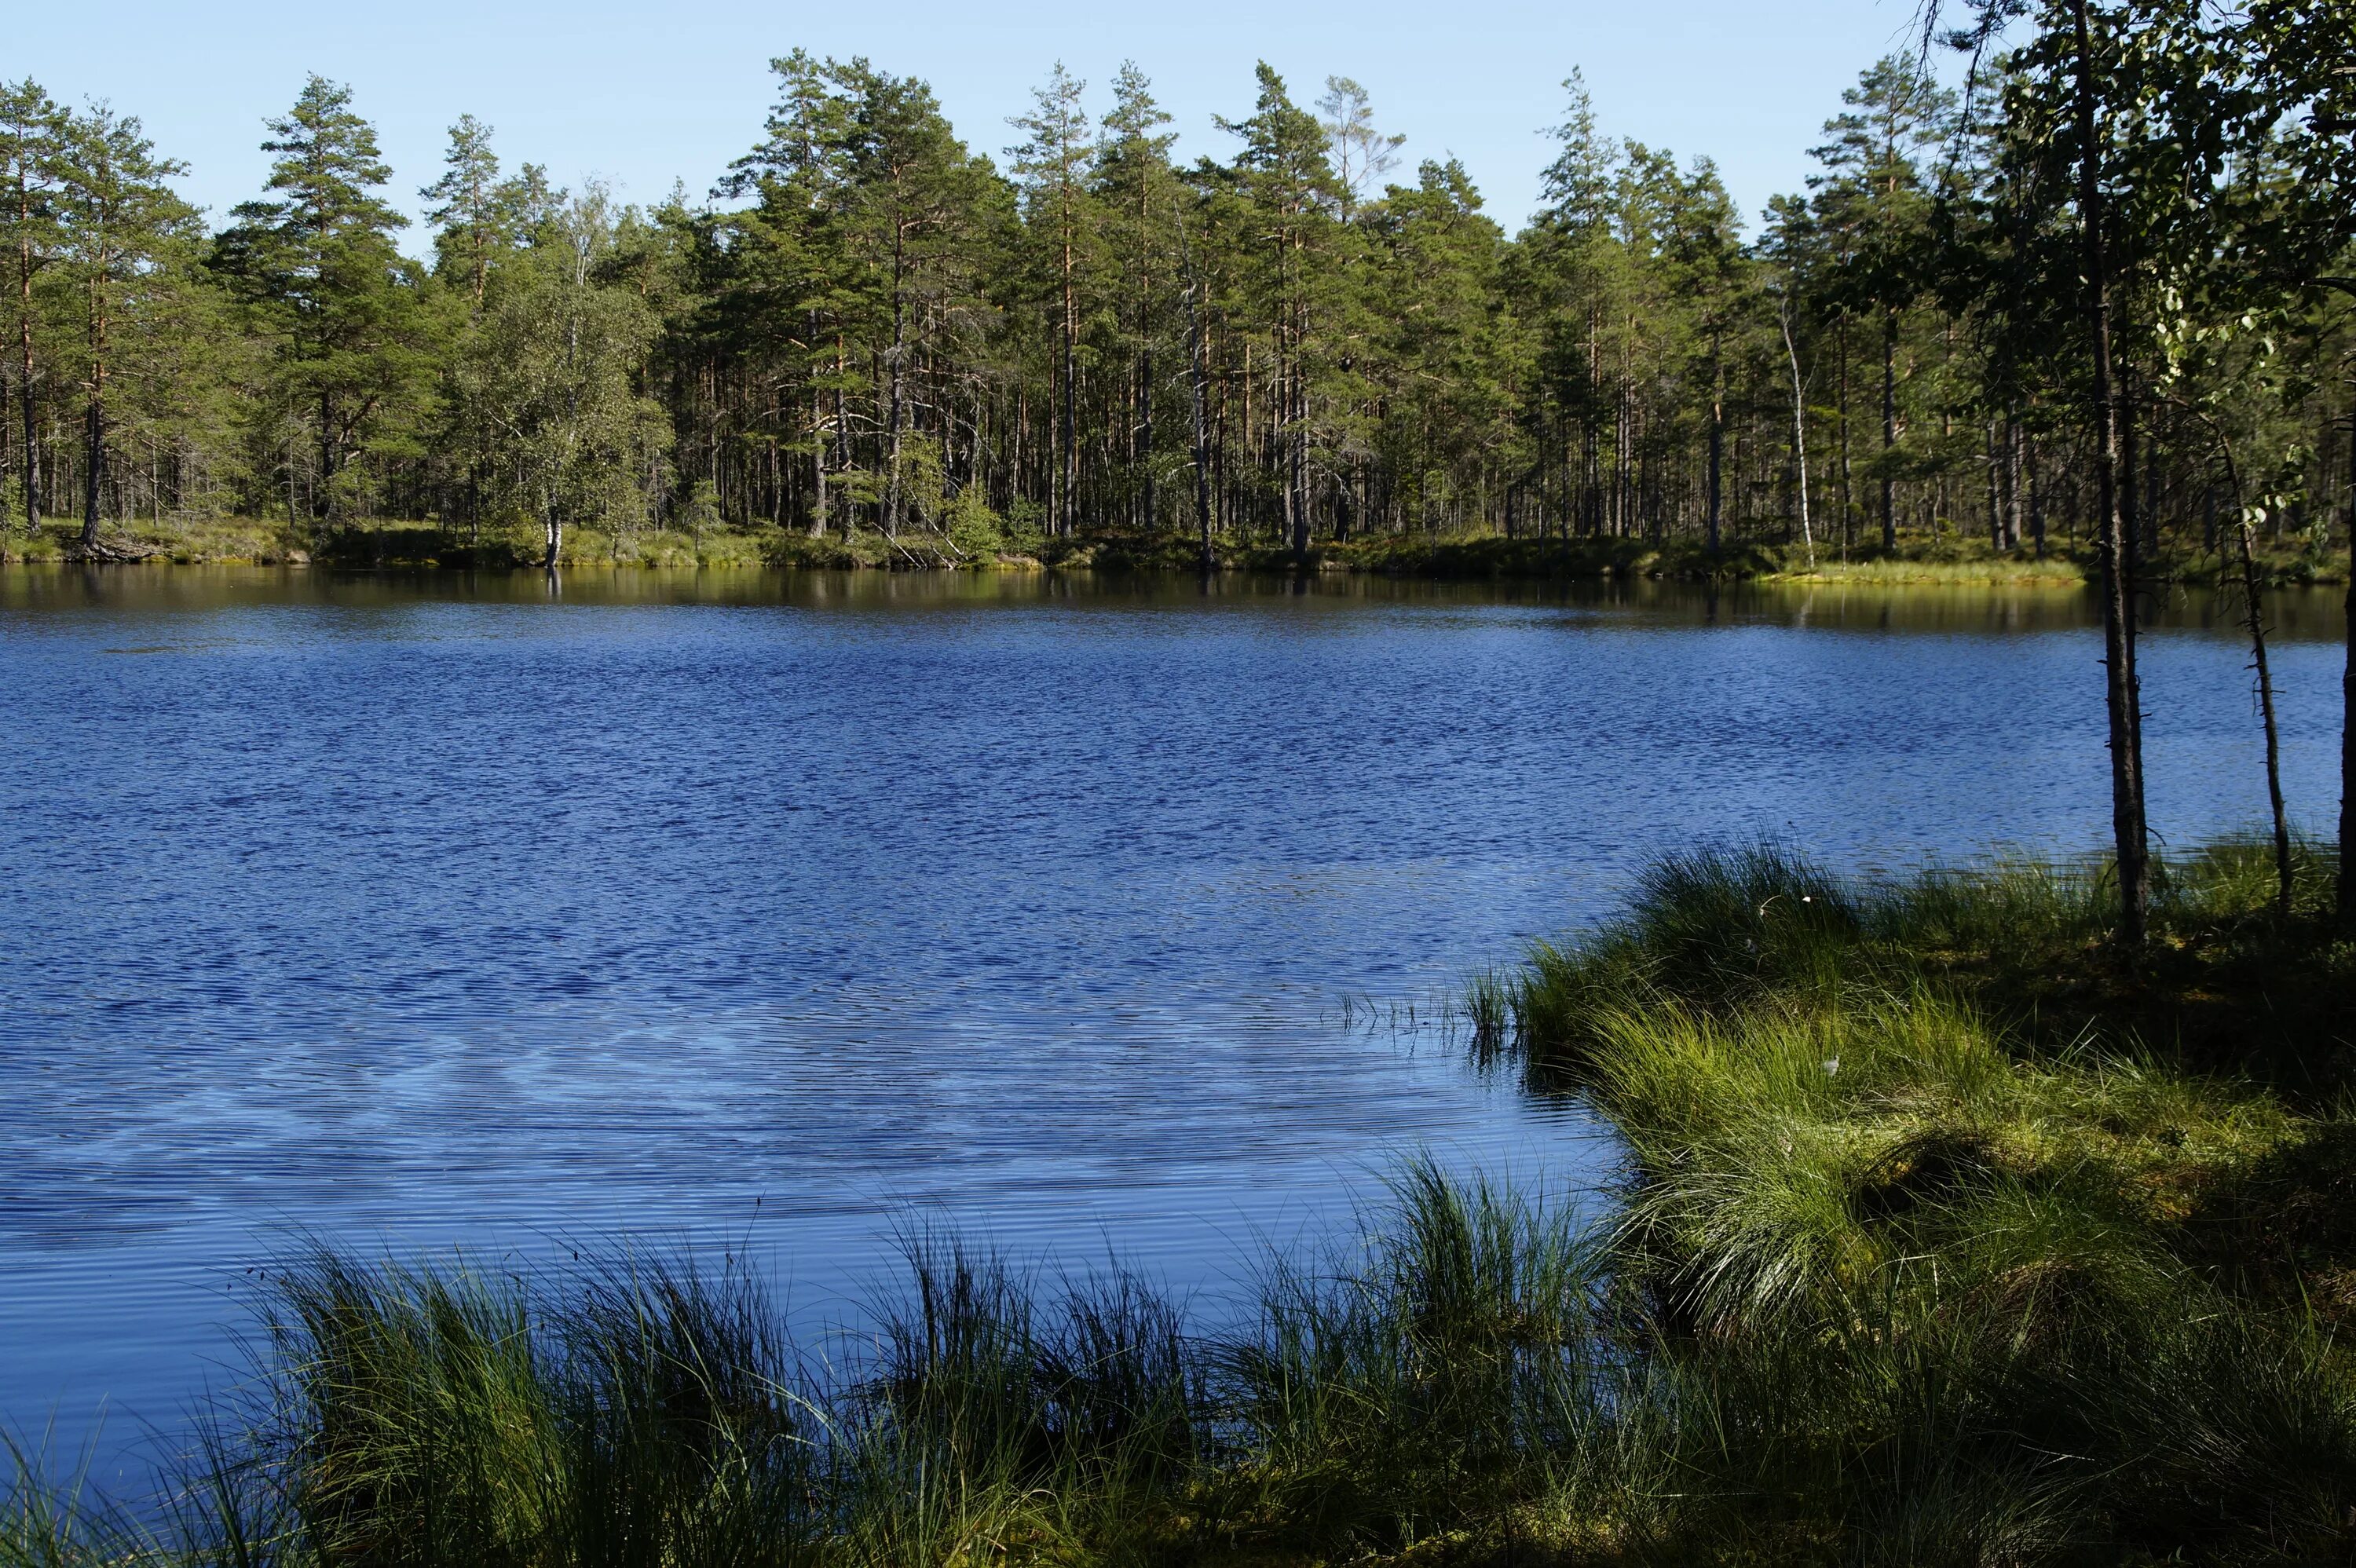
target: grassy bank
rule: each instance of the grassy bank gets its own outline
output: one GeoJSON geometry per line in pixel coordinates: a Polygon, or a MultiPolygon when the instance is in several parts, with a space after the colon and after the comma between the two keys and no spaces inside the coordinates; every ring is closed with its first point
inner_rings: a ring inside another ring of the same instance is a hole
{"type": "MultiPolygon", "coordinates": [[[[2091,549],[2056,549],[2040,557],[2031,551],[1997,552],[1983,540],[1950,539],[1941,541],[1909,540],[1892,554],[1876,549],[1845,559],[1821,548],[1811,563],[1802,551],[1784,546],[1774,550],[1776,565],[1762,575],[1791,581],[1859,585],[2078,586],[2094,581],[2098,568],[2091,549]]],[[[2349,560],[2344,549],[2319,549],[2302,543],[2259,548],[2254,559],[2262,585],[2272,587],[2344,585],[2349,581],[2349,560]]],[[[2138,570],[2144,581],[2186,586],[2217,586],[2240,582],[2238,556],[2172,547],[2143,560],[2138,570]]]]}
{"type": "MultiPolygon", "coordinates": [[[[589,528],[569,529],[560,560],[566,565],[659,568],[770,567],[825,570],[1039,570],[1193,572],[1200,568],[1199,544],[1186,534],[1094,531],[1061,538],[997,532],[957,539],[911,529],[895,539],[864,529],[812,539],[799,530],[712,528],[699,532],[640,531],[624,537],[589,528]]],[[[277,519],[197,517],[108,529],[102,538],[113,557],[142,562],[319,565],[348,569],[438,568],[525,569],[540,565],[545,542],[529,524],[470,528],[387,519],[357,519],[327,534],[277,519]]],[[[1418,536],[1319,542],[1307,558],[1311,570],[1455,580],[1594,578],[1603,576],[1754,577],[1778,569],[1774,552],[1734,548],[1715,559],[1690,543],[1655,545],[1634,539],[1544,540],[1418,536]]],[[[1221,571],[1292,572],[1301,565],[1289,548],[1222,540],[1215,552],[1221,571]]],[[[16,536],[7,548],[12,559],[57,563],[77,559],[79,527],[53,522],[34,538],[16,536]]]]}
{"type": "MultiPolygon", "coordinates": [[[[221,564],[316,565],[352,570],[440,568],[522,569],[540,565],[545,545],[537,528],[521,525],[472,528],[396,519],[359,519],[325,533],[279,518],[202,516],[143,522],[103,529],[100,538],[110,557],[128,564],[221,564]]],[[[568,531],[562,563],[661,568],[757,567],[767,563],[767,539],[736,530],[640,531],[626,536],[580,528],[568,531]]],[[[39,562],[77,560],[80,530],[76,523],[52,522],[32,538],[17,532],[5,542],[9,559],[39,562]]]]}
{"type": "Polygon", "coordinates": [[[2356,1541],[2356,1126],[2350,1084],[2356,949],[2323,923],[2329,868],[2307,855],[2294,917],[2274,917],[2266,855],[2230,844],[2169,864],[2149,953],[2118,955],[2100,877],[2033,866],[1860,886],[1770,851],[1689,856],[1654,869],[1623,917],[1472,993],[1472,1047],[1539,1093],[1581,1095],[1622,1131],[1628,1165],[1597,1226],[1558,1203],[1408,1165],[1370,1211],[1364,1239],[1267,1268],[1238,1326],[1208,1332],[1139,1280],[1033,1281],[950,1245],[915,1245],[906,1289],[872,1337],[798,1351],[752,1279],[617,1262],[531,1279],[303,1257],[283,1271],[252,1389],[219,1407],[165,1521],[136,1528],[28,1485],[0,1518],[0,1563],[2094,1563],[2347,1561],[2356,1541]]]}
{"type": "MultiPolygon", "coordinates": [[[[1992,552],[1984,540],[1949,534],[1938,539],[1908,539],[1895,553],[1870,549],[1849,555],[1822,546],[1811,556],[1794,545],[1731,542],[1714,554],[1693,539],[1560,539],[1408,535],[1319,541],[1307,558],[1311,570],[1448,581],[1558,581],[1610,577],[1736,581],[1765,579],[1860,587],[1922,585],[2072,588],[2086,582],[2094,569],[2090,554],[2058,548],[2047,555],[1992,552]]],[[[586,528],[569,530],[562,564],[669,569],[768,567],[837,570],[1063,570],[1193,571],[1199,569],[1199,546],[1185,534],[1098,531],[1058,539],[996,533],[956,539],[913,530],[894,540],[866,530],[812,539],[798,530],[712,528],[693,532],[659,530],[617,535],[586,528]]],[[[358,520],[325,537],[280,520],[193,517],[109,529],[102,537],[116,558],[158,563],[314,564],[348,569],[437,568],[523,569],[539,566],[544,544],[536,527],[519,524],[477,529],[385,519],[358,520]]],[[[2261,580],[2276,586],[2346,583],[2347,552],[2286,544],[2259,552],[2261,580]]],[[[2197,585],[2237,578],[2238,563],[2198,551],[2169,551],[2145,563],[2150,581],[2197,585]]],[[[1288,548],[1226,540],[1215,552],[1223,571],[1290,573],[1301,565],[1288,548]]],[[[56,522],[33,538],[16,535],[5,543],[7,559],[55,562],[76,559],[79,528],[56,522]]]]}
{"type": "Polygon", "coordinates": [[[1730,1555],[1747,1539],[1800,1557],[1957,1562],[2345,1560],[2356,1541],[2356,1367],[2344,1339],[2356,1299],[2356,1130],[2349,1098],[2356,948],[2324,923],[2329,869],[2305,858],[2297,916],[2286,926],[2268,912],[2272,869],[2255,846],[2220,846],[2170,866],[2151,952],[2129,960],[2105,944],[2112,909],[2097,880],[2034,867],[1852,888],[1773,853],[1692,857],[1655,869],[1628,918],[1486,993],[1487,1040],[1547,1088],[1588,1096],[1628,1138],[1633,1171],[1612,1247],[1641,1350],[1708,1420],[1678,1455],[1690,1486],[1676,1526],[1696,1555],[1730,1555]]]}

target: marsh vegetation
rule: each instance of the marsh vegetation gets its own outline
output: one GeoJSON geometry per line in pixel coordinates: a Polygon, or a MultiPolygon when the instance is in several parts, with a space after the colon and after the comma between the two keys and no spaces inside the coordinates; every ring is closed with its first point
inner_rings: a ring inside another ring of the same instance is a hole
{"type": "Polygon", "coordinates": [[[2027,864],[1859,883],[1769,848],[1661,861],[1622,916],[1468,992],[1469,1046],[1539,1093],[1587,1097],[1624,1137],[1623,1175],[1593,1202],[1406,1164],[1368,1206],[1363,1233],[1318,1254],[1272,1258],[1219,1324],[1118,1269],[1075,1280],[1033,1276],[947,1237],[910,1235],[905,1288],[855,1340],[795,1346],[754,1275],[618,1254],[541,1275],[310,1252],[282,1261],[248,1384],[211,1406],[163,1505],[128,1512],[24,1476],[0,1529],[0,1560],[26,1563],[948,1563],[987,1562],[2310,1561],[2346,1553],[2356,1498],[2356,1367],[2338,1331],[2356,1305],[2356,1149],[2347,1031],[2356,948],[2329,918],[2330,864],[2302,848],[2292,911],[2277,909],[2271,845],[2224,843],[2161,863],[2147,947],[2115,945],[2116,898],[2101,869],[2027,864]]]}

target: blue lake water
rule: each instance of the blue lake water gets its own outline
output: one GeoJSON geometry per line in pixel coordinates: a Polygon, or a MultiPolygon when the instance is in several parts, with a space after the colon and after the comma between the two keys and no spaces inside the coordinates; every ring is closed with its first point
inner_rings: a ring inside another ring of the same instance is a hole
{"type": "MultiPolygon", "coordinates": [[[[1461,978],[1606,912],[1645,857],[1705,837],[1779,837],[1847,869],[1969,858],[1996,846],[2083,852],[2106,831],[2098,634],[2079,594],[1610,587],[1516,592],[1358,581],[1311,585],[721,574],[382,578],[194,568],[80,571],[0,570],[0,1419],[112,1473],[116,1448],[233,1373],[254,1267],[303,1234],[400,1254],[539,1257],[583,1238],[753,1257],[807,1319],[850,1314],[889,1272],[893,1231],[918,1215],[1073,1267],[1114,1252],[1208,1300],[1263,1248],[1334,1232],[1387,1165],[1412,1149],[1580,1189],[1609,1173],[1611,1145],[1584,1116],[1468,1069],[1443,1017],[1461,978]]],[[[2178,599],[2144,643],[2154,827],[2178,842],[2262,819],[2259,732],[2231,606],[2178,599]]],[[[2336,810],[2341,621],[2335,593],[2276,604],[2290,800],[2318,830],[2336,810]]]]}

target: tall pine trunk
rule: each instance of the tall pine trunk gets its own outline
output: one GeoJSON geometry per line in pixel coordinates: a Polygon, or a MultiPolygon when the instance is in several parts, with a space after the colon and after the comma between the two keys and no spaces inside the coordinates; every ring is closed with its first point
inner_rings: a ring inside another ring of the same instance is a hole
{"type": "Polygon", "coordinates": [[[108,315],[102,268],[94,273],[91,285],[89,328],[91,361],[85,413],[84,513],[79,549],[86,558],[97,550],[106,453],[105,405],[108,344],[108,315]]]}
{"type": "Polygon", "coordinates": [[[1848,317],[1845,311],[1840,315],[1837,344],[1839,411],[1837,424],[1838,446],[1838,503],[1841,523],[1841,552],[1844,561],[1854,541],[1856,517],[1854,509],[1850,443],[1850,411],[1848,336],[1848,317]]]}
{"type": "Polygon", "coordinates": [[[1152,405],[1153,367],[1151,307],[1151,287],[1149,233],[1151,226],[1150,194],[1146,181],[1141,177],[1139,185],[1140,205],[1138,233],[1140,261],[1137,314],[1138,366],[1137,370],[1137,460],[1140,465],[1141,524],[1146,532],[1153,532],[1157,520],[1153,456],[1152,405]]]}
{"type": "Polygon", "coordinates": [[[335,436],[335,407],[332,393],[323,389],[318,401],[318,487],[311,507],[315,517],[330,530],[337,519],[334,481],[337,447],[335,436]]]}
{"type": "Polygon", "coordinates": [[[1194,270],[1182,216],[1179,219],[1180,260],[1185,273],[1183,294],[1187,316],[1195,507],[1200,552],[1199,568],[1206,579],[1215,569],[1210,440],[1205,415],[1205,359],[1199,305],[1200,279],[1194,270]]]}
{"type": "Polygon", "coordinates": [[[1141,484],[1140,506],[1142,528],[1149,533],[1154,530],[1158,519],[1153,465],[1152,392],[1153,362],[1151,346],[1147,336],[1148,320],[1144,302],[1141,301],[1140,325],[1141,350],[1138,375],[1138,432],[1136,438],[1141,484]]]}
{"type": "Polygon", "coordinates": [[[2016,411],[2008,413],[2005,439],[2004,473],[2005,492],[2004,549],[2008,554],[2017,554],[2023,536],[2025,447],[2025,433],[2016,411]]]}
{"type": "Polygon", "coordinates": [[[895,542],[903,514],[902,455],[905,416],[905,277],[904,241],[902,229],[894,223],[892,301],[893,312],[893,336],[888,356],[887,473],[884,519],[886,539],[895,542]]]}
{"type": "Polygon", "coordinates": [[[1707,541],[1708,553],[1715,559],[1720,552],[1722,498],[1723,405],[1722,371],[1719,364],[1717,338],[1714,332],[1712,345],[1713,379],[1709,414],[1708,457],[1707,541]]]}
{"type": "Polygon", "coordinates": [[[19,406],[23,430],[24,499],[28,539],[37,538],[40,528],[39,448],[34,387],[36,366],[32,303],[32,283],[35,269],[31,234],[29,190],[20,178],[18,219],[20,234],[18,281],[20,328],[19,406]]]}
{"type": "Polygon", "coordinates": [[[1069,190],[1066,188],[1062,252],[1062,394],[1059,410],[1061,449],[1059,531],[1068,538],[1076,532],[1078,466],[1076,407],[1076,324],[1072,224],[1069,190]]]}
{"type": "Polygon", "coordinates": [[[7,500],[8,483],[12,471],[15,427],[13,421],[12,394],[7,375],[0,373],[0,564],[9,560],[13,519],[8,510],[7,500]]]}
{"type": "Polygon", "coordinates": [[[828,529],[830,503],[824,393],[816,375],[819,340],[819,322],[815,311],[807,315],[808,342],[809,399],[808,433],[811,461],[811,506],[806,531],[808,538],[821,539],[828,529]]]}
{"type": "Polygon", "coordinates": [[[1894,553],[1897,547],[1895,500],[1895,476],[1892,469],[1896,421],[1894,357],[1898,337],[1898,314],[1894,308],[1884,310],[1881,408],[1882,424],[1881,465],[1879,494],[1882,547],[1885,553],[1894,553]]]}
{"type": "Polygon", "coordinates": [[[823,538],[829,526],[829,498],[823,395],[814,384],[810,396],[810,428],[812,492],[811,509],[806,535],[812,539],[823,538]]]}

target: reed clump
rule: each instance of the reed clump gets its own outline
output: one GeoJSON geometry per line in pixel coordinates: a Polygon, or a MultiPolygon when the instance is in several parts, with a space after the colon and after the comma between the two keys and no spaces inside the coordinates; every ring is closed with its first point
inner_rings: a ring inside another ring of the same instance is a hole
{"type": "Polygon", "coordinates": [[[2347,1078],[2356,950],[2328,921],[2329,860],[2303,849],[2290,916],[2275,906],[2267,847],[2225,843],[2169,864],[2148,950],[2121,953],[2102,869],[2014,864],[1870,882],[1832,877],[1774,848],[1695,854],[1655,866],[1621,919],[1477,986],[1464,1010],[1476,1051],[1525,1074],[1533,1093],[1581,1095],[1622,1131],[1625,1165],[1604,1194],[1547,1193],[1405,1163],[1352,1233],[1318,1253],[1269,1259],[1236,1311],[1206,1323],[1132,1275],[1044,1279],[948,1239],[912,1237],[904,1288],[857,1342],[798,1349],[752,1275],[622,1259],[532,1277],[307,1253],[280,1272],[251,1391],[215,1408],[166,1506],[128,1514],[19,1473],[0,1517],[0,1564],[626,1564],[2038,1563],[2345,1561],[2356,1548],[2356,1367],[2342,1332],[2356,1303],[2356,1125],[2347,1078]]]}
{"type": "Polygon", "coordinates": [[[1492,1531],[1537,1474],[1574,1474],[1579,1448],[1601,1436],[1594,1358],[1604,1294],[1570,1209],[1410,1162],[1362,1236],[1319,1258],[1273,1262],[1233,1331],[1196,1335],[1168,1296],[1128,1273],[1048,1281],[953,1242],[922,1237],[909,1246],[905,1287],[876,1326],[809,1356],[788,1343],[757,1279],[735,1265],[714,1274],[620,1258],[542,1277],[306,1253],[279,1266],[252,1387],[211,1410],[163,1509],[125,1512],[39,1482],[29,1461],[0,1515],[0,1564],[933,1564],[1303,1561],[1431,1546],[1492,1531]]]}

